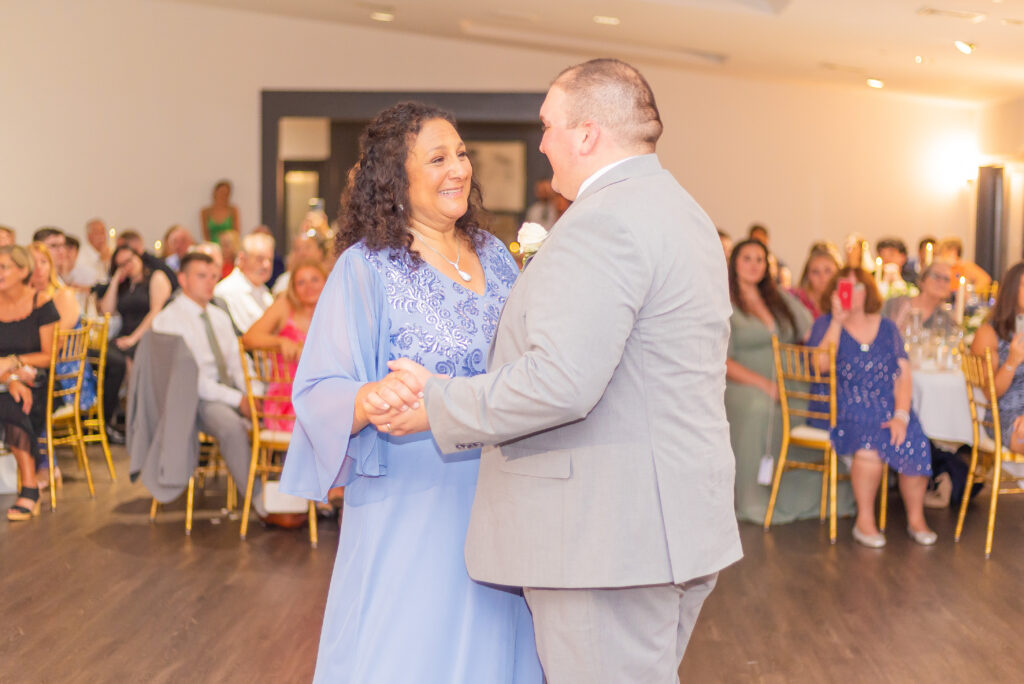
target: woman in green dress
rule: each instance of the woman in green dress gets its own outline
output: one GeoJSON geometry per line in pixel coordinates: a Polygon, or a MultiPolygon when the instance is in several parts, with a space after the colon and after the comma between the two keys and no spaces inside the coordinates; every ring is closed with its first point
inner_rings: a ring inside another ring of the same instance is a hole
{"type": "Polygon", "coordinates": [[[216,183],[213,190],[213,201],[211,205],[202,209],[200,223],[205,241],[219,243],[222,234],[232,230],[241,231],[237,206],[231,204],[231,197],[232,187],[230,181],[222,180],[216,183]]]}
{"type": "MultiPolygon", "coordinates": [[[[781,343],[801,343],[805,341],[813,321],[810,314],[797,298],[777,287],[768,272],[768,252],[763,244],[755,240],[747,240],[735,245],[729,261],[729,286],[733,309],[727,366],[726,409],[730,424],[731,442],[736,459],[735,504],[738,520],[763,524],[771,487],[757,483],[762,456],[779,457],[782,427],[771,340],[774,333],[781,343]]],[[[787,471],[783,477],[773,516],[773,523],[783,523],[820,516],[821,475],[812,471],[787,471]]],[[[822,459],[820,453],[791,446],[787,458],[792,460],[816,461],[822,459]]],[[[840,489],[837,504],[838,513],[848,515],[852,510],[852,500],[847,486],[840,489]]]]}

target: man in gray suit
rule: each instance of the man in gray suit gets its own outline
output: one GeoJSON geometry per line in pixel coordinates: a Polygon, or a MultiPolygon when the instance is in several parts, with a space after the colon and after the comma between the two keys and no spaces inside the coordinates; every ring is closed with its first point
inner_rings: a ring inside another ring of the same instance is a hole
{"type": "Polygon", "coordinates": [[[541,146],[554,168],[554,189],[573,201],[508,296],[491,349],[487,374],[466,378],[437,378],[405,358],[391,363],[394,372],[366,407],[378,429],[400,435],[429,428],[444,453],[483,447],[478,485],[466,543],[467,569],[474,580],[523,588],[534,618],[538,649],[548,682],[555,684],[641,682],[645,684],[677,681],[678,667],[702,603],[715,585],[718,571],[742,557],[733,507],[734,463],[724,405],[725,371],[730,309],[725,263],[715,227],[703,211],[660,164],[653,151],[663,128],[651,89],[639,71],[617,60],[599,59],[569,68],[556,78],[539,113],[545,130],[541,146]]]}

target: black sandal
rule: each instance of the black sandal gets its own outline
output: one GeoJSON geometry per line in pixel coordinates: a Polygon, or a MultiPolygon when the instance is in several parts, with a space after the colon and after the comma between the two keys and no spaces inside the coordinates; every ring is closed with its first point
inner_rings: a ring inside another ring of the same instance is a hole
{"type": "Polygon", "coordinates": [[[7,514],[8,521],[21,521],[30,520],[33,516],[38,516],[41,509],[39,487],[30,488],[22,486],[18,495],[19,498],[28,499],[34,502],[32,508],[30,509],[20,505],[15,505],[8,509],[7,514]]]}

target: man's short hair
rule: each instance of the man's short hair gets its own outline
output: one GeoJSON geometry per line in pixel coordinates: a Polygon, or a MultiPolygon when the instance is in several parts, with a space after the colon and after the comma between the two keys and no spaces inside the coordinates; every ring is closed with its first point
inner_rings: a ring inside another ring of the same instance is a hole
{"type": "Polygon", "coordinates": [[[42,227],[35,231],[32,238],[32,242],[45,242],[49,237],[60,236],[66,240],[68,238],[63,231],[55,227],[49,226],[45,227],[42,227]]]}
{"type": "Polygon", "coordinates": [[[766,236],[770,236],[768,229],[764,226],[760,224],[755,223],[750,226],[748,230],[748,237],[753,237],[755,232],[762,232],[766,236]]]}
{"type": "Polygon", "coordinates": [[[81,245],[80,241],[75,237],[71,235],[65,233],[65,242],[66,246],[70,249],[79,250],[81,245]]]}
{"type": "Polygon", "coordinates": [[[587,120],[591,120],[612,131],[624,142],[630,145],[645,145],[654,146],[662,134],[663,126],[652,89],[640,72],[629,64],[616,59],[603,58],[593,60],[567,68],[558,75],[552,85],[561,88],[567,95],[566,113],[568,126],[577,126],[587,120]]]}
{"type": "Polygon", "coordinates": [[[215,263],[214,259],[209,255],[205,253],[197,251],[190,251],[180,260],[179,272],[185,272],[191,263],[200,263],[214,265],[215,263]]]}
{"type": "Polygon", "coordinates": [[[133,229],[127,229],[118,234],[118,238],[124,240],[143,240],[141,234],[137,231],[133,229]]]}
{"type": "Polygon", "coordinates": [[[918,244],[918,251],[923,250],[927,244],[932,244],[933,246],[938,242],[937,238],[930,236],[926,236],[920,240],[918,244]]]}
{"type": "Polygon", "coordinates": [[[241,247],[241,251],[247,254],[251,253],[253,249],[255,249],[259,243],[269,244],[271,251],[274,251],[276,243],[272,235],[264,232],[254,232],[245,236],[242,240],[241,247]]]}
{"type": "Polygon", "coordinates": [[[956,237],[947,237],[937,244],[935,248],[935,254],[941,254],[948,251],[955,251],[959,259],[963,256],[963,244],[962,240],[956,237]]]}
{"type": "Polygon", "coordinates": [[[0,232],[7,234],[11,237],[12,241],[16,241],[16,233],[14,229],[8,226],[4,225],[0,225],[0,232]]]}
{"type": "Polygon", "coordinates": [[[903,241],[897,238],[882,238],[876,245],[876,252],[879,252],[884,249],[896,249],[901,255],[906,256],[907,254],[907,246],[903,241]]]}

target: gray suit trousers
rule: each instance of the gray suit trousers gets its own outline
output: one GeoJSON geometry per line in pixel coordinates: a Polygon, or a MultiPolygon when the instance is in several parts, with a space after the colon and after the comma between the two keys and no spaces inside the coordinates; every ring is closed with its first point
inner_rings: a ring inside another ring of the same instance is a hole
{"type": "MultiPolygon", "coordinates": [[[[198,408],[198,424],[200,430],[212,436],[217,440],[220,452],[225,463],[240,492],[244,496],[251,458],[250,423],[235,408],[224,403],[200,400],[198,408]]],[[[258,479],[254,482],[253,495],[253,504],[259,514],[263,515],[261,494],[262,486],[258,479]]]]}
{"type": "Polygon", "coordinates": [[[718,573],[681,583],[608,589],[554,589],[524,588],[525,597],[533,614],[537,646],[546,681],[550,684],[678,684],[678,669],[703,602],[716,585],[718,573]]]}

